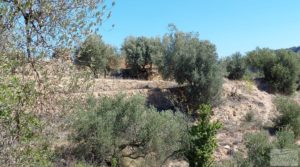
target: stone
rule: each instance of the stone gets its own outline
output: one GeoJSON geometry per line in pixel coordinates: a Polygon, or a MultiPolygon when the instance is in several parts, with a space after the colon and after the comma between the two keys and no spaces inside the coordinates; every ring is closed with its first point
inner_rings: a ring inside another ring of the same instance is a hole
{"type": "Polygon", "coordinates": [[[229,150],[230,149],[232,148],[228,145],[225,145],[224,148],[229,150]]]}

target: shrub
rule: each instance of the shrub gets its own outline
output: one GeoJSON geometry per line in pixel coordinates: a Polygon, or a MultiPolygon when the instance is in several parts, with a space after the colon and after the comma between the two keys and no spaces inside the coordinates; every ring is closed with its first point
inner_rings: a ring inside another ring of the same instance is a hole
{"type": "Polygon", "coordinates": [[[228,75],[227,66],[229,63],[229,58],[225,57],[221,58],[219,58],[218,63],[218,65],[222,74],[222,77],[227,77],[228,75]]]}
{"type": "Polygon", "coordinates": [[[277,52],[276,53],[276,60],[274,65],[270,68],[266,68],[265,71],[265,77],[266,79],[269,83],[271,87],[274,91],[278,91],[284,93],[290,94],[294,92],[295,91],[297,87],[297,83],[299,72],[298,66],[300,65],[297,59],[296,60],[296,55],[291,52],[290,52],[282,50],[277,52]]]}
{"type": "Polygon", "coordinates": [[[268,49],[258,49],[248,53],[247,60],[250,65],[255,68],[263,72],[265,79],[269,85],[271,91],[275,92],[279,92],[287,94],[291,94],[295,91],[297,87],[297,83],[299,75],[299,61],[295,53],[286,50],[272,51],[268,49]]]}
{"type": "Polygon", "coordinates": [[[269,140],[268,135],[266,132],[257,132],[259,133],[250,134],[246,134],[245,139],[245,143],[248,153],[248,158],[250,162],[251,163],[256,167],[269,166],[270,158],[270,151],[272,148],[272,144],[269,140]]]}
{"type": "Polygon", "coordinates": [[[174,113],[169,111],[165,111],[159,112],[155,109],[145,107],[145,100],[138,96],[126,98],[122,96],[119,96],[114,98],[107,98],[107,97],[99,99],[90,98],[87,102],[86,109],[80,109],[75,115],[72,125],[73,129],[74,129],[73,140],[78,145],[77,150],[77,156],[86,158],[84,159],[93,163],[108,162],[115,163],[123,156],[133,158],[142,157],[149,161],[154,158],[157,165],[162,163],[167,159],[180,153],[185,147],[185,142],[187,142],[188,128],[187,122],[184,116],[178,113],[174,113]],[[125,155],[123,151],[127,149],[132,151],[125,155]]]}
{"type": "Polygon", "coordinates": [[[108,48],[104,42],[102,40],[100,36],[96,35],[89,35],[76,51],[75,53],[76,57],[75,58],[75,62],[76,64],[86,66],[90,68],[96,78],[98,75],[98,73],[104,73],[106,76],[106,69],[108,61],[108,57],[109,55],[107,54],[108,48]]]}
{"type": "Polygon", "coordinates": [[[296,148],[295,141],[295,136],[293,131],[288,129],[281,129],[281,130],[277,132],[276,136],[277,138],[276,143],[276,147],[280,149],[291,149],[296,148]]]}
{"type": "Polygon", "coordinates": [[[244,156],[239,152],[237,152],[233,157],[235,164],[235,166],[240,167],[251,167],[255,166],[253,164],[249,159],[250,158],[244,158],[244,156]]]}
{"type": "Polygon", "coordinates": [[[215,136],[217,132],[221,127],[221,124],[218,122],[210,122],[210,118],[211,114],[212,111],[210,106],[208,105],[201,105],[198,111],[199,113],[199,120],[198,124],[192,127],[190,132],[191,138],[191,143],[189,148],[186,153],[186,155],[189,161],[190,165],[190,166],[205,167],[210,166],[213,162],[213,153],[216,147],[217,147],[216,138],[215,136]]]}
{"type": "Polygon", "coordinates": [[[247,113],[246,112],[245,119],[246,122],[250,122],[254,121],[255,117],[255,115],[253,111],[251,111],[247,113]]]}
{"type": "Polygon", "coordinates": [[[228,73],[228,78],[231,79],[242,79],[246,71],[246,67],[244,59],[240,53],[239,52],[234,54],[229,58],[228,63],[226,68],[229,74],[228,73]]]}
{"type": "Polygon", "coordinates": [[[277,100],[276,98],[275,104],[277,109],[280,113],[281,114],[276,121],[277,125],[277,127],[281,128],[284,127],[291,128],[291,129],[297,137],[300,135],[300,106],[295,102],[286,98],[278,98],[277,100]]]}
{"type": "Polygon", "coordinates": [[[222,82],[222,75],[219,69],[218,65],[216,49],[214,45],[208,41],[200,41],[197,34],[189,33],[185,33],[174,30],[169,34],[165,35],[163,41],[163,47],[164,55],[162,59],[162,63],[159,68],[159,69],[165,79],[174,79],[180,84],[185,85],[187,89],[185,91],[187,101],[190,105],[191,108],[196,109],[200,103],[210,103],[215,104],[219,99],[221,90],[222,82]]]}
{"type": "Polygon", "coordinates": [[[138,38],[133,37],[129,37],[127,38],[126,38],[122,47],[123,52],[126,57],[126,63],[127,67],[131,69],[131,76],[135,78],[144,78],[142,79],[148,78],[149,73],[152,71],[152,67],[155,57],[161,54],[161,45],[160,40],[159,38],[155,38],[137,37],[138,38]]]}
{"type": "Polygon", "coordinates": [[[249,133],[245,135],[245,144],[248,152],[248,156],[247,158],[243,158],[243,156],[239,153],[234,156],[234,161],[237,166],[244,167],[254,167],[269,166],[271,155],[270,156],[272,147],[273,148],[284,149],[291,149],[296,148],[294,134],[291,130],[287,129],[282,129],[276,133],[276,141],[275,139],[272,143],[269,139],[269,135],[265,132],[249,133]]]}
{"type": "Polygon", "coordinates": [[[264,69],[268,63],[269,62],[273,60],[275,60],[276,57],[275,52],[269,49],[265,48],[261,49],[262,48],[257,48],[257,49],[248,53],[246,57],[246,63],[253,71],[257,71],[258,70],[262,72],[264,71],[264,69]]]}

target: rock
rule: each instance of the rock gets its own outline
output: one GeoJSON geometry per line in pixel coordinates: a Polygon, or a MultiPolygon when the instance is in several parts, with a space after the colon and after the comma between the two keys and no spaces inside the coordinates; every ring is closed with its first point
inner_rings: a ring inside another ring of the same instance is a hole
{"type": "Polygon", "coordinates": [[[145,165],[145,161],[144,159],[140,157],[140,158],[133,159],[128,157],[122,157],[120,160],[120,166],[125,167],[140,167],[144,166],[146,167],[145,165]]]}
{"type": "Polygon", "coordinates": [[[163,165],[163,167],[189,167],[189,166],[188,162],[187,162],[183,160],[170,160],[172,161],[168,161],[166,165],[163,165]]]}
{"type": "Polygon", "coordinates": [[[228,150],[232,149],[231,148],[229,145],[225,145],[224,148],[228,150]]]}

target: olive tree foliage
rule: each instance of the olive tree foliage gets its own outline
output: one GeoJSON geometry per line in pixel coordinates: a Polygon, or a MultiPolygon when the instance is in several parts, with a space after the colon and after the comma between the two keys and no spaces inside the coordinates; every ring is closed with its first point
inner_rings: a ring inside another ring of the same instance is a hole
{"type": "Polygon", "coordinates": [[[117,50],[117,48],[110,45],[107,45],[106,53],[108,58],[108,61],[106,67],[106,71],[109,72],[113,71],[114,70],[118,70],[120,67],[120,55],[117,50]]]}
{"type": "Polygon", "coordinates": [[[16,43],[17,47],[27,52],[27,57],[32,57],[36,54],[47,53],[57,46],[70,46],[75,43],[77,39],[94,31],[97,31],[97,27],[103,23],[103,20],[109,18],[111,15],[111,8],[116,3],[112,0],[111,4],[102,0],[84,0],[80,1],[76,0],[59,0],[55,1],[49,0],[44,1],[38,0],[2,0],[0,3],[0,34],[6,30],[7,30],[17,39],[16,43]]]}
{"type": "Polygon", "coordinates": [[[256,69],[254,70],[261,70],[259,71],[263,72],[267,69],[264,68],[269,68],[265,65],[271,60],[274,60],[276,56],[274,51],[271,50],[267,48],[256,48],[256,49],[248,53],[247,54],[247,59],[246,57],[247,64],[251,67],[256,69]]]}
{"type": "Polygon", "coordinates": [[[290,94],[294,92],[297,87],[297,83],[299,76],[299,67],[300,63],[298,58],[296,54],[290,51],[284,50],[273,51],[268,49],[262,49],[258,48],[253,51],[248,53],[247,58],[249,65],[261,71],[264,75],[265,80],[269,85],[269,90],[274,92],[278,92],[286,94],[290,94]]]}
{"type": "Polygon", "coordinates": [[[208,41],[202,41],[198,39],[198,34],[193,33],[189,33],[179,32],[176,28],[172,28],[170,33],[165,35],[162,42],[163,48],[163,56],[161,60],[159,65],[159,69],[162,74],[164,78],[175,79],[178,83],[183,85],[187,87],[187,101],[194,106],[198,107],[199,103],[213,103],[218,101],[221,90],[222,82],[222,76],[219,69],[218,65],[216,49],[215,45],[214,45],[208,41]]]}
{"type": "Polygon", "coordinates": [[[232,55],[232,56],[227,59],[228,63],[226,67],[227,70],[229,74],[228,73],[228,78],[231,79],[242,79],[246,71],[246,67],[245,60],[239,52],[236,53],[232,55]]]}
{"type": "Polygon", "coordinates": [[[126,38],[122,47],[122,50],[126,58],[126,63],[127,67],[131,69],[131,73],[132,77],[139,78],[147,78],[149,74],[152,70],[152,66],[154,62],[156,57],[158,57],[161,53],[161,46],[160,39],[158,38],[135,37],[129,37],[127,38],[126,38]]]}
{"type": "Polygon", "coordinates": [[[76,51],[75,54],[76,55],[75,60],[75,64],[86,66],[90,68],[96,78],[98,75],[98,73],[104,73],[106,77],[109,56],[112,56],[113,52],[113,51],[109,46],[104,43],[99,35],[89,35],[76,51]]]}
{"type": "Polygon", "coordinates": [[[128,97],[120,96],[112,98],[107,97],[99,99],[92,98],[88,99],[85,108],[79,107],[72,120],[72,126],[74,134],[72,136],[73,141],[77,144],[76,155],[88,162],[96,163],[113,162],[115,161],[120,162],[121,157],[134,159],[143,158],[150,164],[155,166],[159,166],[169,159],[183,152],[188,141],[188,122],[183,114],[170,111],[165,111],[159,112],[154,108],[145,106],[145,99],[139,96],[128,97]]]}

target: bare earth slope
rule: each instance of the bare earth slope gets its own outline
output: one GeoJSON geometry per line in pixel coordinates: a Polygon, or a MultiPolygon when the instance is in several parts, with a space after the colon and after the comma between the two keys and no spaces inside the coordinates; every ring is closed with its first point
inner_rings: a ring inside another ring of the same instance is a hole
{"type": "Polygon", "coordinates": [[[244,152],[245,150],[243,143],[243,135],[249,132],[253,132],[265,127],[272,125],[272,119],[276,117],[277,113],[274,106],[273,101],[275,96],[267,93],[258,89],[254,83],[243,81],[231,81],[224,78],[223,91],[223,103],[219,106],[213,109],[214,113],[213,120],[218,120],[223,123],[223,128],[217,135],[218,144],[218,148],[215,153],[216,160],[221,160],[229,158],[233,153],[239,151],[244,152]],[[252,120],[248,121],[246,119],[246,114],[254,115],[253,116],[252,120]]]}

